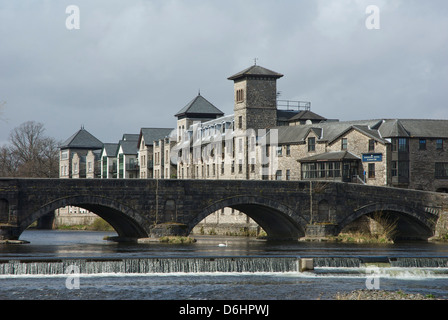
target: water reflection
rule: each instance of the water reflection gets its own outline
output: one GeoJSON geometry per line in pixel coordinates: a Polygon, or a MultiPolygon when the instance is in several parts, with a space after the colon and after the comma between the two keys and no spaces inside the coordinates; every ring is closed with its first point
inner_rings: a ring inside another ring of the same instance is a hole
{"type": "Polygon", "coordinates": [[[195,236],[197,243],[187,245],[179,245],[159,243],[140,244],[118,243],[102,240],[106,236],[112,236],[116,234],[112,232],[78,231],[46,230],[27,230],[22,234],[21,239],[28,240],[30,244],[0,246],[0,256],[5,257],[38,256],[53,257],[86,257],[90,256],[139,257],[164,256],[234,256],[257,255],[292,255],[305,257],[310,256],[357,256],[432,257],[448,257],[448,243],[437,243],[415,242],[392,244],[355,244],[320,242],[272,242],[253,238],[212,236],[195,236]],[[228,247],[219,247],[218,244],[227,241],[228,247]]]}

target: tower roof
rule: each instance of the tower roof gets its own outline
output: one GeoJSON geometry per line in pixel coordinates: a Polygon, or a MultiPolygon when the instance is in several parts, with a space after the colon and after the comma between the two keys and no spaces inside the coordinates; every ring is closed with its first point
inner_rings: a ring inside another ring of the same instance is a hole
{"type": "Polygon", "coordinates": [[[250,76],[251,77],[265,77],[277,79],[283,77],[283,74],[278,73],[260,66],[258,65],[254,65],[250,67],[228,78],[228,80],[235,80],[246,77],[250,76]]]}
{"type": "Polygon", "coordinates": [[[60,146],[61,149],[90,149],[94,150],[103,148],[103,143],[95,137],[82,127],[79,130],[64,142],[60,146]]]}
{"type": "Polygon", "coordinates": [[[175,115],[177,117],[192,115],[211,115],[214,117],[221,116],[225,114],[202,96],[199,94],[175,115]]]}

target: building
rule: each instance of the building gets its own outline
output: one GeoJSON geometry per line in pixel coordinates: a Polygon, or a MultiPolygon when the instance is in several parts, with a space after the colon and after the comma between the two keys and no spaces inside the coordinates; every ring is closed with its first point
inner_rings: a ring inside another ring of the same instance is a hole
{"type": "MultiPolygon", "coordinates": [[[[101,177],[101,172],[100,159],[103,148],[103,143],[89,132],[83,126],[76,132],[60,145],[60,166],[59,178],[87,178],[91,179],[101,177]]],[[[80,222],[87,222],[91,223],[97,216],[83,208],[68,206],[55,210],[54,226],[72,224],[74,225],[80,222]]]]}
{"type": "MultiPolygon", "coordinates": [[[[110,178],[205,179],[302,180],[336,181],[444,192],[448,192],[448,120],[404,119],[380,119],[353,121],[342,121],[326,118],[312,111],[310,102],[278,100],[277,82],[284,75],[257,65],[248,68],[229,77],[234,87],[234,114],[226,115],[200,93],[174,115],[177,119],[175,128],[141,128],[139,135],[125,135],[118,144],[103,144],[82,129],[76,133],[61,146],[61,177],[95,177],[110,178]],[[100,171],[95,164],[97,157],[101,159],[100,171]]],[[[253,226],[254,222],[238,211],[227,208],[208,217],[202,227],[223,225],[253,226]]]]}
{"type": "MultiPolygon", "coordinates": [[[[285,180],[330,180],[444,192],[448,191],[448,160],[446,146],[448,139],[448,120],[404,119],[380,119],[353,121],[330,120],[311,111],[310,102],[277,100],[277,82],[283,75],[260,66],[254,65],[228,78],[234,82],[234,114],[224,116],[219,111],[211,112],[217,108],[207,101],[208,108],[199,108],[195,115],[185,112],[178,112],[177,143],[171,147],[171,165],[177,165],[177,179],[256,179],[285,180]]],[[[194,100],[188,106],[194,105],[194,100]]]]}
{"type": "MultiPolygon", "coordinates": [[[[164,167],[161,158],[163,154],[160,154],[160,149],[157,149],[155,153],[154,144],[156,143],[159,148],[159,141],[164,139],[170,136],[174,129],[172,128],[141,128],[139,136],[137,142],[139,165],[139,177],[143,179],[148,178],[150,179],[155,178],[161,178],[162,167],[164,167]],[[156,176],[155,174],[156,170],[158,170],[156,176]],[[157,163],[157,167],[155,167],[155,163],[157,163]]],[[[168,170],[171,167],[166,166],[168,170]]]]}
{"type": "Polygon", "coordinates": [[[78,131],[60,145],[60,169],[59,178],[98,178],[100,175],[99,165],[98,161],[104,144],[82,127],[78,131]]]}

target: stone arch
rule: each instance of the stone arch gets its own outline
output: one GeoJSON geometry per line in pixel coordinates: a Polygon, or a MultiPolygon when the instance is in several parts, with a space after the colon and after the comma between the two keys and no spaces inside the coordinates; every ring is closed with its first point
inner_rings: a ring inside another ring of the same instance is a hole
{"type": "Polygon", "coordinates": [[[290,208],[273,200],[263,197],[241,196],[237,196],[224,199],[213,204],[205,208],[188,223],[189,232],[201,221],[206,217],[214,212],[226,207],[232,208],[241,211],[251,218],[261,227],[266,231],[269,239],[290,240],[296,240],[305,235],[306,220],[302,217],[296,214],[296,212],[290,208]]]}
{"type": "Polygon", "coordinates": [[[396,239],[399,240],[405,239],[410,240],[425,240],[434,235],[435,225],[437,220],[429,215],[422,212],[418,209],[397,204],[370,204],[357,209],[350,215],[346,217],[343,221],[339,222],[338,229],[338,233],[351,223],[363,216],[373,215],[378,212],[382,212],[387,213],[396,218],[398,218],[397,223],[397,232],[396,239]]]}
{"type": "Polygon", "coordinates": [[[141,238],[149,236],[145,227],[147,223],[145,219],[137,212],[131,208],[116,201],[103,197],[99,197],[87,195],[83,196],[77,196],[61,198],[46,204],[22,220],[19,226],[20,233],[36,220],[57,209],[67,206],[75,206],[83,208],[96,214],[109,223],[115,230],[120,238],[141,238]]]}
{"type": "Polygon", "coordinates": [[[0,223],[9,223],[9,203],[7,199],[0,199],[0,223]]]}

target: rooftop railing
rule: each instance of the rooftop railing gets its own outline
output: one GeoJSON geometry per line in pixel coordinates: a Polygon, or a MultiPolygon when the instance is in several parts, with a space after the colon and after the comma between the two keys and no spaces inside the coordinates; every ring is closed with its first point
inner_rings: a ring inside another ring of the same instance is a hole
{"type": "Polygon", "coordinates": [[[282,100],[277,100],[277,108],[281,107],[283,109],[289,110],[306,111],[310,111],[311,107],[311,102],[302,101],[282,100]]]}

